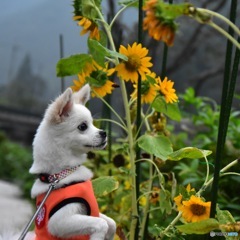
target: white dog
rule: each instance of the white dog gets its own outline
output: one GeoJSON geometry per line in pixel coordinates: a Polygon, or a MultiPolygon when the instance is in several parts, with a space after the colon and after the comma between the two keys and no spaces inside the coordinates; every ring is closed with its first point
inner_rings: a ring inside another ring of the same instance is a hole
{"type": "Polygon", "coordinates": [[[86,160],[86,154],[89,150],[96,149],[101,149],[105,147],[107,142],[106,132],[95,127],[90,112],[85,106],[90,97],[90,89],[89,85],[85,85],[79,92],[75,93],[69,88],[52,103],[49,106],[35,136],[33,144],[33,157],[34,161],[29,173],[38,175],[39,177],[33,185],[31,194],[33,198],[37,198],[37,205],[39,205],[48,190],[50,183],[58,178],[59,181],[36,218],[35,223],[35,233],[28,233],[25,239],[38,240],[56,240],[65,239],[78,240],[82,239],[99,240],[110,240],[114,238],[116,227],[114,220],[100,213],[99,214],[97,203],[93,193],[90,180],[93,175],[89,169],[82,165],[86,160]]]}

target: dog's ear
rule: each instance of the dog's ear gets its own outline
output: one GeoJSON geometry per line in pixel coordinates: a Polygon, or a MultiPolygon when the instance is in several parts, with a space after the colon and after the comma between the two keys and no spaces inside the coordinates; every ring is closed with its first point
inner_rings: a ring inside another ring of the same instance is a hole
{"type": "Polygon", "coordinates": [[[68,116],[71,109],[72,109],[73,103],[73,93],[71,88],[69,88],[65,90],[65,92],[60,95],[49,107],[46,113],[47,117],[48,118],[50,122],[57,123],[59,123],[63,121],[64,117],[66,117],[68,116]]]}
{"type": "Polygon", "coordinates": [[[91,90],[89,84],[87,84],[81,88],[78,92],[76,92],[73,94],[74,102],[78,104],[82,104],[85,105],[87,101],[88,102],[90,98],[90,92],[91,90]]]}

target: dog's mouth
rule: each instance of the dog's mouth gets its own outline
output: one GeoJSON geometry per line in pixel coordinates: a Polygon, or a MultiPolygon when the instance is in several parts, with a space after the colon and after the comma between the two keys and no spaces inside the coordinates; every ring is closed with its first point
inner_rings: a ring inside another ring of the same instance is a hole
{"type": "Polygon", "coordinates": [[[93,149],[100,149],[104,148],[107,144],[107,140],[104,140],[104,141],[97,145],[85,145],[85,147],[93,149]]]}

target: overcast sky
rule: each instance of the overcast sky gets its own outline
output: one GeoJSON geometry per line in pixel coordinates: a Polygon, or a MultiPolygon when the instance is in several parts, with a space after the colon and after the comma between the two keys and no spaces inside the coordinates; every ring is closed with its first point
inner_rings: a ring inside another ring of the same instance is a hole
{"type": "Polygon", "coordinates": [[[1,0],[0,5],[0,84],[7,83],[16,73],[21,62],[27,53],[31,56],[33,69],[34,73],[39,74],[48,81],[51,89],[55,84],[57,89],[59,84],[59,90],[60,88],[60,80],[56,79],[55,67],[60,55],[59,50],[59,35],[63,33],[64,39],[64,55],[67,56],[80,52],[86,52],[86,39],[79,36],[80,29],[72,19],[73,8],[71,5],[73,1],[59,0],[23,0],[19,1],[11,0],[1,0]]]}
{"type": "MultiPolygon", "coordinates": [[[[60,55],[59,48],[59,35],[62,34],[64,38],[64,56],[68,56],[77,53],[82,53],[87,51],[86,42],[86,38],[80,37],[80,27],[72,19],[73,13],[72,0],[67,0],[0,0],[0,85],[9,82],[14,76],[26,54],[29,54],[31,58],[33,70],[35,74],[39,74],[49,82],[49,88],[58,91],[60,90],[60,81],[56,76],[55,67],[60,55]]],[[[133,20],[132,13],[127,16],[128,23],[129,25],[129,18],[133,20]]],[[[103,1],[103,5],[105,3],[108,1],[103,1]]],[[[71,79],[70,80],[67,84],[71,83],[71,79]]]]}

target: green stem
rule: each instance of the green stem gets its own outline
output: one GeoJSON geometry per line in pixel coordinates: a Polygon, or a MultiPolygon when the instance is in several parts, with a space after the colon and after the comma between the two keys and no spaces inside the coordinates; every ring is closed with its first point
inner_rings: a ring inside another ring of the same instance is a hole
{"type": "MultiPolygon", "coordinates": [[[[182,212],[179,212],[178,214],[168,226],[161,234],[161,237],[163,237],[170,229],[171,228],[178,222],[182,215],[182,212]]],[[[240,160],[238,159],[237,159],[233,161],[223,168],[222,169],[220,172],[221,173],[224,173],[225,176],[226,175],[229,173],[225,173],[224,172],[238,163],[239,163],[240,160]]],[[[213,178],[212,178],[207,182],[205,183],[204,187],[203,187],[195,194],[199,195],[213,182],[213,178]]],[[[236,175],[240,175],[240,174],[232,172],[232,174],[236,175]]]]}
{"type": "Polygon", "coordinates": [[[138,222],[138,212],[137,203],[136,184],[136,180],[135,175],[136,171],[135,160],[135,146],[134,142],[133,137],[131,122],[130,110],[128,107],[128,101],[126,88],[125,83],[121,80],[120,79],[120,84],[122,95],[125,112],[127,125],[128,133],[129,149],[129,153],[131,166],[132,194],[132,202],[131,200],[132,206],[132,219],[130,229],[130,240],[134,240],[135,238],[135,230],[137,226],[138,222]]]}
{"type": "Polygon", "coordinates": [[[129,7],[138,1],[139,0],[136,0],[132,2],[126,5],[125,5],[116,13],[109,26],[110,28],[111,29],[114,23],[120,14],[129,7]]]}
{"type": "MultiPolygon", "coordinates": [[[[106,31],[108,37],[109,43],[113,51],[117,52],[116,49],[113,38],[111,33],[111,29],[107,22],[105,20],[100,10],[96,7],[95,8],[95,9],[98,13],[100,19],[106,31]]],[[[119,62],[118,58],[114,58],[116,59],[116,64],[120,63],[119,62]]]]}
{"type": "Polygon", "coordinates": [[[240,160],[238,159],[236,159],[230,163],[223,168],[222,169],[220,172],[221,173],[225,172],[230,168],[238,163],[239,163],[240,160]]]}
{"type": "MultiPolygon", "coordinates": [[[[226,173],[225,172],[232,167],[238,163],[239,163],[239,159],[237,159],[233,161],[220,170],[220,175],[223,176],[222,174],[223,172],[226,176],[226,173]]],[[[204,185],[197,193],[199,196],[204,190],[205,192],[205,189],[209,187],[209,186],[213,181],[214,178],[212,177],[209,181],[208,179],[208,183],[207,181],[204,185]]]]}
{"type": "Polygon", "coordinates": [[[121,123],[122,124],[118,124],[126,131],[127,127],[120,115],[116,112],[113,108],[105,99],[100,96],[94,91],[94,94],[100,98],[103,103],[110,109],[119,120],[121,123]]]}
{"type": "Polygon", "coordinates": [[[178,222],[182,215],[182,212],[179,212],[178,214],[168,226],[164,231],[160,234],[161,238],[173,227],[174,227],[174,225],[178,222]]]}
{"type": "Polygon", "coordinates": [[[220,19],[230,26],[238,35],[240,35],[240,31],[238,27],[232,22],[229,19],[218,13],[210,10],[201,8],[197,8],[196,10],[202,13],[207,13],[211,15],[220,19]]]}
{"type": "Polygon", "coordinates": [[[153,108],[150,114],[147,113],[151,110],[150,105],[145,114],[143,112],[142,120],[140,125],[139,128],[136,133],[135,140],[137,140],[137,136],[139,136],[140,132],[139,134],[141,127],[142,129],[143,124],[146,123],[148,118],[152,116],[152,113],[153,115],[155,111],[153,108]]]}
{"type": "Polygon", "coordinates": [[[240,173],[232,172],[229,172],[221,174],[221,178],[222,176],[233,175],[240,176],[240,173]]]}
{"type": "Polygon", "coordinates": [[[162,179],[164,179],[163,175],[162,174],[157,166],[151,159],[142,158],[135,161],[138,162],[145,161],[151,163],[155,168],[158,174],[159,178],[159,183],[161,190],[165,191],[164,192],[166,191],[162,183],[162,179]]]}
{"type": "MultiPolygon", "coordinates": [[[[132,217],[130,229],[130,240],[134,240],[135,238],[135,230],[137,226],[138,222],[138,210],[137,206],[136,185],[136,181],[135,176],[136,172],[135,159],[135,147],[132,130],[131,121],[130,110],[128,106],[128,100],[126,88],[124,81],[120,80],[120,85],[122,96],[125,113],[126,121],[126,126],[128,133],[129,149],[129,153],[131,168],[132,190],[132,217]]],[[[96,6],[96,11],[98,12],[99,16],[102,21],[108,37],[109,43],[113,51],[117,52],[111,32],[111,28],[110,27],[106,22],[98,8],[96,6]]],[[[116,59],[116,63],[120,63],[117,57],[116,59]]]]}
{"type": "MultiPolygon", "coordinates": [[[[147,201],[145,207],[143,211],[143,217],[140,228],[139,237],[140,239],[144,240],[145,235],[146,233],[146,229],[149,216],[150,201],[149,196],[149,195],[152,191],[153,179],[154,179],[153,177],[154,171],[152,166],[150,166],[149,169],[149,178],[148,192],[146,193],[147,197],[147,201]]],[[[151,131],[149,123],[146,120],[145,123],[147,131],[151,131]]],[[[153,155],[151,155],[151,162],[153,162],[153,155]]],[[[140,130],[141,126],[141,124],[139,128],[140,130]]],[[[145,118],[144,116],[143,118],[145,118]]]]}
{"type": "Polygon", "coordinates": [[[219,32],[223,35],[230,41],[240,50],[240,45],[236,39],[235,39],[228,33],[223,29],[214,23],[210,21],[211,22],[206,23],[209,25],[219,32]]]}
{"type": "MultiPolygon", "coordinates": [[[[222,90],[221,104],[221,108],[219,120],[218,132],[215,161],[214,164],[215,165],[213,182],[212,186],[211,195],[211,202],[210,217],[215,217],[216,212],[216,208],[218,196],[219,177],[223,156],[225,143],[226,139],[229,120],[230,114],[231,106],[226,106],[230,103],[232,106],[232,97],[230,93],[233,86],[229,87],[234,83],[231,80],[233,72],[231,72],[232,53],[233,45],[229,38],[227,42],[227,48],[225,60],[225,65],[224,78],[222,90]]],[[[230,20],[234,23],[236,19],[237,0],[231,0],[230,20]]],[[[228,31],[228,35],[233,36],[233,29],[229,27],[228,31]]]]}
{"type": "Polygon", "coordinates": [[[126,127],[122,125],[118,122],[114,120],[110,119],[100,118],[102,119],[98,119],[94,121],[101,121],[110,122],[115,124],[120,127],[127,133],[127,128],[126,127]]]}
{"type": "MultiPolygon", "coordinates": [[[[140,128],[141,122],[141,111],[142,107],[141,100],[141,91],[142,79],[140,75],[141,74],[138,74],[137,91],[137,104],[136,123],[136,127],[138,131],[137,139],[141,134],[141,130],[140,128]]],[[[142,11],[143,4],[143,0],[138,0],[138,43],[142,44],[143,36],[143,26],[142,28],[143,22],[143,9],[142,11]]],[[[135,181],[136,183],[135,188],[136,192],[136,196],[139,197],[140,191],[141,171],[141,163],[139,163],[141,162],[135,163],[136,172],[135,173],[135,181]]],[[[136,143],[135,151],[136,149],[136,159],[140,159],[141,151],[138,145],[136,143]]],[[[135,240],[138,240],[139,230],[139,218],[135,229],[135,240]]],[[[139,203],[137,203],[137,210],[139,213],[139,203]]]]}
{"type": "Polygon", "coordinates": [[[204,154],[204,158],[206,163],[207,168],[206,166],[207,170],[206,168],[206,175],[205,180],[202,187],[201,188],[198,192],[199,197],[200,195],[200,193],[204,191],[206,188],[206,183],[208,182],[209,174],[209,163],[206,156],[204,154]]]}
{"type": "Polygon", "coordinates": [[[153,174],[153,170],[152,166],[150,166],[149,171],[150,183],[149,181],[148,192],[146,193],[147,201],[145,207],[143,211],[143,218],[141,223],[139,235],[140,239],[144,240],[144,235],[149,214],[148,214],[150,206],[150,201],[149,196],[152,191],[151,192],[152,188],[153,180],[152,176],[153,174]]]}

